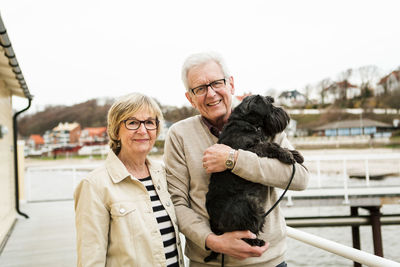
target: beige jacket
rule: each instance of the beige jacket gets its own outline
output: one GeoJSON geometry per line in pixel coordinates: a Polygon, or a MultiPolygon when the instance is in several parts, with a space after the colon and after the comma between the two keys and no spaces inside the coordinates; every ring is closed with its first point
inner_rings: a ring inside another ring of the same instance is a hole
{"type": "MultiPolygon", "coordinates": [[[[217,142],[217,138],[211,134],[209,130],[198,115],[174,124],[170,129],[165,144],[164,159],[166,167],[168,186],[175,207],[179,228],[186,238],[186,244],[185,253],[192,262],[203,264],[203,259],[211,253],[205,249],[205,239],[212,232],[209,225],[209,219],[205,204],[205,196],[208,191],[208,186],[211,175],[206,173],[202,166],[202,159],[205,149],[217,142]]],[[[281,163],[277,159],[261,158],[251,152],[239,150],[237,162],[232,172],[250,181],[263,184],[268,187],[268,197],[266,205],[268,210],[279,197],[276,188],[284,189],[288,184],[292,171],[292,166],[281,163]]],[[[243,266],[247,265],[264,266],[276,266],[284,260],[284,253],[286,249],[286,226],[283,214],[278,206],[268,215],[260,238],[270,243],[269,249],[260,257],[253,257],[242,261],[226,256],[225,261],[225,266],[243,266]]],[[[308,183],[309,173],[302,165],[296,163],[296,172],[290,187],[291,190],[304,190],[308,183]]],[[[281,132],[274,141],[284,147],[292,148],[285,134],[281,132]]],[[[212,261],[209,265],[220,265],[220,262],[212,261]]]]}
{"type": "MultiPolygon", "coordinates": [[[[74,193],[76,218],[78,266],[133,266],[137,267],[158,266],[163,267],[167,265],[161,236],[156,219],[153,215],[152,206],[147,190],[136,178],[132,177],[123,164],[111,150],[104,165],[91,172],[88,176],[81,181],[74,193]]],[[[155,187],[161,202],[172,220],[175,231],[180,266],[183,266],[183,259],[174,208],[168,192],[164,169],[161,164],[146,159],[146,161],[155,187]]]]}

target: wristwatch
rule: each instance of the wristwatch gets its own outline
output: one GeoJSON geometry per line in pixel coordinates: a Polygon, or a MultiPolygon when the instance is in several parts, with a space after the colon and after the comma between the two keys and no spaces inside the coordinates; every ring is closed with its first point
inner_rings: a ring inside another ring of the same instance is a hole
{"type": "Polygon", "coordinates": [[[233,169],[233,168],[235,165],[235,151],[237,150],[233,149],[229,152],[229,154],[227,160],[225,161],[225,165],[227,169],[233,169]]]}

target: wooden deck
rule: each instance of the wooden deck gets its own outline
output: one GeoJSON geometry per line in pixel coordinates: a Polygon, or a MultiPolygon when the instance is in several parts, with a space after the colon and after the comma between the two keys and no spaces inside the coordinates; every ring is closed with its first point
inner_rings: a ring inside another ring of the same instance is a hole
{"type": "Polygon", "coordinates": [[[34,266],[49,267],[59,266],[63,267],[76,266],[76,252],[73,201],[56,201],[52,202],[42,202],[22,204],[20,206],[21,211],[29,215],[29,219],[19,217],[3,250],[0,256],[0,266],[5,267],[30,267],[34,266]]]}

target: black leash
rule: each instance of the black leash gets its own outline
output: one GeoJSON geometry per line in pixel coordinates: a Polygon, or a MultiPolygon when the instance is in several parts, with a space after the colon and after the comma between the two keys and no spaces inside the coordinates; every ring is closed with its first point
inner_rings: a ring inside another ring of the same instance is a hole
{"type": "Polygon", "coordinates": [[[293,164],[293,168],[291,177],[289,182],[287,186],[284,191],[280,197],[274,204],[263,216],[266,217],[277,205],[283,198],[287,191],[290,186],[291,183],[294,177],[295,173],[295,164],[293,164]]]}
{"type": "MultiPolygon", "coordinates": [[[[274,204],[263,216],[266,217],[279,203],[283,198],[290,186],[295,174],[295,164],[294,162],[293,167],[291,177],[289,182],[287,186],[284,191],[280,197],[274,204]]],[[[222,252],[221,267],[224,267],[224,255],[222,252]]]]}

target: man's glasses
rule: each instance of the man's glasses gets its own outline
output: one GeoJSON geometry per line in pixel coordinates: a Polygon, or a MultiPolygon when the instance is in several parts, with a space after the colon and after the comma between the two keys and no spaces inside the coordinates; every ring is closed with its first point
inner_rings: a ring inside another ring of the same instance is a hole
{"type": "Polygon", "coordinates": [[[199,96],[205,95],[208,91],[208,87],[210,87],[215,91],[225,88],[226,82],[225,78],[223,79],[216,80],[208,84],[202,85],[192,89],[190,89],[194,95],[199,96]]]}
{"type": "Polygon", "coordinates": [[[159,120],[157,119],[139,120],[132,118],[128,118],[130,119],[123,120],[123,121],[125,125],[126,129],[131,130],[135,130],[139,129],[141,124],[143,123],[146,129],[149,130],[153,130],[157,129],[159,124],[159,120]]]}

